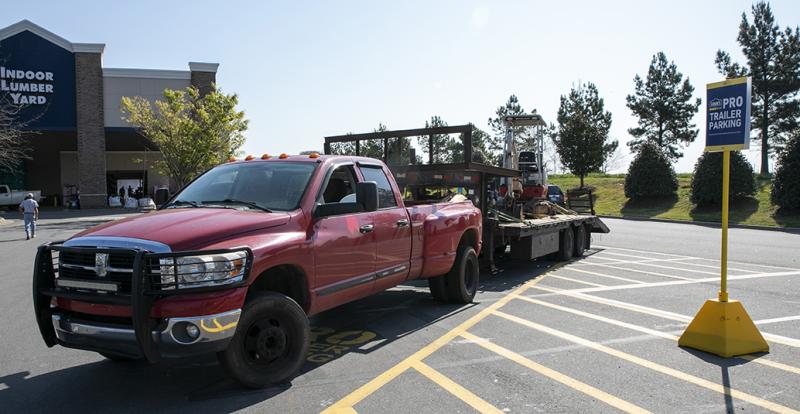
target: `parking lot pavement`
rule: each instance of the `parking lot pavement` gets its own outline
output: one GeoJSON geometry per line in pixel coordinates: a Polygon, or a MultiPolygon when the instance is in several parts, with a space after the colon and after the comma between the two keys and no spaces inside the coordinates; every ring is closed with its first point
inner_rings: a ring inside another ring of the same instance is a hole
{"type": "MultiPolygon", "coordinates": [[[[800,270],[793,262],[750,260],[741,254],[730,266],[730,298],[741,300],[769,343],[771,352],[726,359],[677,346],[677,339],[704,301],[717,295],[719,262],[710,254],[650,250],[609,237],[594,245],[585,257],[561,265],[546,261],[504,263],[505,272],[495,275],[484,274],[476,303],[462,307],[439,304],[431,299],[424,282],[411,283],[312,317],[312,345],[302,374],[290,383],[258,391],[241,389],[226,378],[213,357],[171,361],[157,365],[112,363],[92,353],[44,346],[34,324],[30,299],[30,275],[35,243],[17,241],[0,228],[0,261],[5,264],[0,275],[0,325],[5,331],[0,337],[0,406],[5,411],[106,411],[125,412],[160,411],[347,412],[642,412],[712,412],[757,411],[798,412],[800,405],[800,270]]],[[[41,241],[62,238],[83,228],[89,222],[42,226],[41,241]]]]}

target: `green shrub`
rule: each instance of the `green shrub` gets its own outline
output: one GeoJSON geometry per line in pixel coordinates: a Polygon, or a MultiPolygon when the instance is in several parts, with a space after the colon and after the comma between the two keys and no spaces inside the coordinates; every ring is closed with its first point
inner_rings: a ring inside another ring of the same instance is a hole
{"type": "MultiPolygon", "coordinates": [[[[698,205],[707,205],[720,204],[722,199],[722,176],[723,152],[704,152],[695,165],[691,188],[691,202],[698,205]]],[[[735,199],[755,195],[756,187],[754,173],[752,167],[745,157],[738,151],[731,151],[730,162],[730,176],[729,199],[735,199]]]]}
{"type": "Polygon", "coordinates": [[[647,142],[641,145],[638,153],[629,168],[628,173],[625,178],[624,188],[625,196],[631,199],[636,200],[648,198],[670,196],[676,193],[678,185],[676,174],[666,154],[654,142],[647,142]]]}
{"type": "Polygon", "coordinates": [[[778,167],[775,173],[771,195],[771,202],[783,208],[794,209],[800,209],[800,132],[792,137],[778,159],[778,167]]]}

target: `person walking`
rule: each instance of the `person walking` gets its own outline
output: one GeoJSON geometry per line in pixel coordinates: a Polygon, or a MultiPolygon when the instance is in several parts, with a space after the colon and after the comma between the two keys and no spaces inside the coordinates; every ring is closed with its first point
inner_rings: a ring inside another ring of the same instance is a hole
{"type": "Polygon", "coordinates": [[[39,212],[39,206],[32,193],[28,193],[19,206],[19,210],[23,215],[26,237],[27,241],[35,237],[36,220],[38,222],[39,212]]]}

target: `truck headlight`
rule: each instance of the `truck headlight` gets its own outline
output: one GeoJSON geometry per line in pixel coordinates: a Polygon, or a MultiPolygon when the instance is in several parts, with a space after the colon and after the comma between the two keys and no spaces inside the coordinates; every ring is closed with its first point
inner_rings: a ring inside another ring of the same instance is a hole
{"type": "Polygon", "coordinates": [[[191,256],[167,257],[159,259],[161,289],[189,288],[225,285],[235,283],[244,279],[245,275],[248,255],[246,251],[236,251],[223,253],[191,256]]]}

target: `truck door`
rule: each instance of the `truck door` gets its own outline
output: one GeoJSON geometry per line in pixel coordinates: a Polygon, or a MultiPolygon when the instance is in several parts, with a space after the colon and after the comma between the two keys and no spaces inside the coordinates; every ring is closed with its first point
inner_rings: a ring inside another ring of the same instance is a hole
{"type": "MultiPolygon", "coordinates": [[[[320,219],[315,225],[313,240],[315,259],[316,293],[323,309],[366,296],[373,292],[376,248],[373,220],[370,212],[330,216],[320,219]]],[[[318,204],[337,203],[350,196],[347,201],[354,198],[356,183],[356,175],[352,163],[335,167],[328,177],[317,199],[318,204]]]]}
{"type": "Polygon", "coordinates": [[[376,274],[375,291],[381,291],[392,287],[405,280],[409,273],[409,269],[411,249],[411,225],[407,210],[402,205],[401,201],[396,199],[396,192],[392,187],[384,169],[379,165],[360,164],[359,168],[365,181],[373,181],[377,184],[379,199],[378,210],[371,213],[374,226],[374,234],[376,242],[376,259],[375,270],[376,274]]]}

